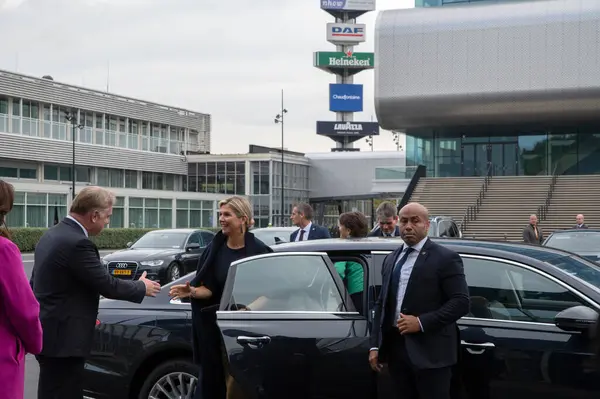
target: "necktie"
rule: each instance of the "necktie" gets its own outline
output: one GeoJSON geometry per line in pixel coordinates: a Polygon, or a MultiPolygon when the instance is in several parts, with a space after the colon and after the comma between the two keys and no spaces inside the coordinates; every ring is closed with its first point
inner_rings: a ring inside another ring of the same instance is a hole
{"type": "MultiPolygon", "coordinates": [[[[406,261],[408,257],[414,250],[414,248],[408,247],[405,253],[396,264],[394,269],[392,273],[391,289],[390,298],[393,302],[391,303],[393,304],[392,309],[396,309],[398,297],[398,292],[402,267],[406,261]]],[[[394,317],[393,323],[395,324],[396,321],[394,317]]]]}
{"type": "Polygon", "coordinates": [[[536,239],[539,239],[539,235],[537,227],[534,226],[534,228],[536,239]]]}
{"type": "Polygon", "coordinates": [[[300,233],[299,241],[303,241],[304,239],[304,235],[305,231],[302,229],[301,228],[300,233]]]}

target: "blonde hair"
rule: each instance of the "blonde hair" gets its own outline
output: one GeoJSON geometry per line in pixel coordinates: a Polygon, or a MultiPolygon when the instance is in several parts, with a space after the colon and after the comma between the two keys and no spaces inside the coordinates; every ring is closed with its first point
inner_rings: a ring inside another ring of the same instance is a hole
{"type": "Polygon", "coordinates": [[[229,206],[238,218],[246,217],[245,226],[246,230],[250,229],[255,223],[253,216],[252,206],[248,200],[244,197],[238,196],[233,196],[219,201],[219,208],[225,205],[229,206]]]}
{"type": "Polygon", "coordinates": [[[97,211],[105,212],[116,203],[116,198],[114,193],[104,188],[97,186],[88,186],[81,190],[74,199],[71,205],[70,212],[79,215],[85,215],[90,212],[97,211]]]}

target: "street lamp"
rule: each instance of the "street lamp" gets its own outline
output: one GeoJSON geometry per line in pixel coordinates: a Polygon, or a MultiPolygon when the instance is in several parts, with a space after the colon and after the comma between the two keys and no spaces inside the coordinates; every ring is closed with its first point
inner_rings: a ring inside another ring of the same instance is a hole
{"type": "Polygon", "coordinates": [[[284,107],[284,92],[282,88],[281,95],[281,110],[279,114],[277,114],[274,120],[275,124],[280,123],[281,127],[281,199],[280,208],[281,226],[283,226],[284,214],[284,116],[288,111],[284,107]]]}
{"type": "Polygon", "coordinates": [[[72,178],[72,189],[71,187],[72,195],[72,199],[76,198],[75,197],[75,186],[76,182],[75,171],[75,145],[76,141],[75,139],[76,133],[76,129],[82,129],[85,127],[82,125],[77,123],[77,117],[68,113],[64,118],[71,123],[72,127],[72,164],[71,168],[72,178]]]}
{"type": "Polygon", "coordinates": [[[372,136],[368,136],[366,139],[367,144],[370,146],[372,152],[373,150],[374,152],[373,141],[373,136],[371,135],[372,136]]]}
{"type": "Polygon", "coordinates": [[[400,132],[392,132],[393,136],[394,143],[396,144],[397,150],[397,151],[401,151],[402,147],[400,144],[400,132]]]}

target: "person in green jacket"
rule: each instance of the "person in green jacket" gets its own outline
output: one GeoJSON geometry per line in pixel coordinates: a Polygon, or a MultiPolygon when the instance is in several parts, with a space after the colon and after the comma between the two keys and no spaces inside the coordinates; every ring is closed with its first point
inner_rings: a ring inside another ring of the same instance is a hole
{"type": "MultiPolygon", "coordinates": [[[[341,261],[335,263],[336,270],[344,282],[357,311],[362,314],[363,312],[364,273],[363,267],[360,263],[352,261],[341,261]]],[[[344,239],[361,238],[366,237],[369,231],[368,222],[364,214],[357,212],[347,212],[340,215],[338,223],[340,238],[344,239]]]]}

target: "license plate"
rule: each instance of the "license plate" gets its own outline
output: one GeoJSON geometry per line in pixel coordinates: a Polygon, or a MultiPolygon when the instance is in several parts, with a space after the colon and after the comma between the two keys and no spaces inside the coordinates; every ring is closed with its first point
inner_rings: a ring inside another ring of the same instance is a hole
{"type": "Polygon", "coordinates": [[[113,275],[121,275],[125,276],[133,274],[131,270],[120,270],[118,269],[113,271],[113,275]]]}

